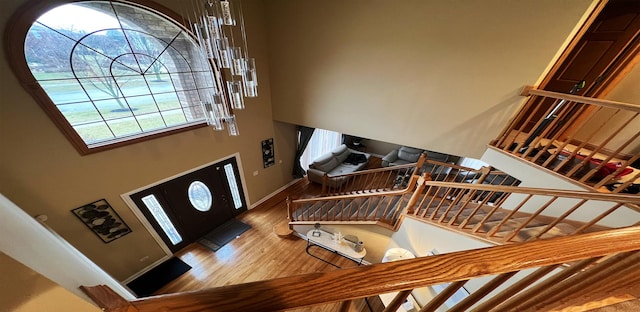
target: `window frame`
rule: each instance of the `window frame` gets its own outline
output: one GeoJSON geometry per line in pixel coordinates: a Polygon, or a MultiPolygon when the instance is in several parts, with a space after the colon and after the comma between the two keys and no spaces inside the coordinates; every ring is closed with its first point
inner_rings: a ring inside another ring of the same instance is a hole
{"type": "MultiPolygon", "coordinates": [[[[44,13],[56,7],[69,3],[80,2],[79,0],[51,0],[47,1],[35,0],[29,0],[21,5],[13,14],[7,22],[4,35],[4,43],[6,58],[15,76],[23,87],[33,98],[48,116],[55,125],[65,136],[80,155],[87,155],[142,142],[191,130],[208,126],[205,120],[159,130],[116,139],[88,146],[63,115],[33,75],[27,63],[24,47],[27,34],[33,23],[44,13]]],[[[185,32],[195,39],[194,35],[184,23],[183,17],[165,6],[149,0],[135,0],[131,1],[115,0],[109,0],[113,2],[123,3],[151,11],[166,18],[171,19],[184,28],[185,32]]]]}

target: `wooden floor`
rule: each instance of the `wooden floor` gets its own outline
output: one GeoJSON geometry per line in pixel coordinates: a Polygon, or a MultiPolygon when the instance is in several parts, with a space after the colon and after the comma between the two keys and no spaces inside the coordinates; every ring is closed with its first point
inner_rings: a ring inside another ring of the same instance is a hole
{"type": "MultiPolygon", "coordinates": [[[[197,243],[190,244],[175,255],[190,265],[192,269],[161,289],[155,294],[162,294],[204,289],[221,286],[316,272],[325,272],[339,269],[312,257],[305,253],[306,241],[296,237],[286,238],[278,237],[273,231],[274,226],[286,219],[286,196],[297,198],[311,196],[320,192],[319,185],[308,183],[304,178],[287,189],[236,218],[253,227],[215,253],[197,243]]],[[[357,265],[351,261],[331,253],[327,252],[323,256],[344,268],[357,265]]],[[[339,303],[331,305],[308,307],[291,311],[338,311],[339,303]]],[[[370,311],[364,304],[364,300],[359,300],[351,311],[370,311]]],[[[377,297],[369,300],[373,307],[373,311],[382,311],[377,297]]]]}

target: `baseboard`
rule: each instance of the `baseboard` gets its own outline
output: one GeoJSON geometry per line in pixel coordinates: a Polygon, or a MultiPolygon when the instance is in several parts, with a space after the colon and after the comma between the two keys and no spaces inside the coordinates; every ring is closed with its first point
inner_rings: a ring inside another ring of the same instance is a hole
{"type": "Polygon", "coordinates": [[[271,198],[281,192],[285,189],[301,180],[300,177],[299,179],[295,179],[271,193],[256,202],[251,204],[249,208],[250,209],[252,209],[263,203],[271,198]]]}
{"type": "Polygon", "coordinates": [[[165,255],[165,256],[154,262],[140,271],[129,277],[123,281],[122,280],[121,284],[125,285],[129,283],[143,274],[149,271],[160,264],[172,257],[174,256],[172,255],[165,255]]]}

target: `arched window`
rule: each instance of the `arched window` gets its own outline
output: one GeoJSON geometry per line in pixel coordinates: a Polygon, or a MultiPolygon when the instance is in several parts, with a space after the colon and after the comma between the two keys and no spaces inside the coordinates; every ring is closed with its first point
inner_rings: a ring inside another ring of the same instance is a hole
{"type": "Polygon", "coordinates": [[[8,57],[18,77],[81,154],[85,154],[206,125],[201,102],[214,88],[214,78],[208,61],[189,32],[175,20],[168,17],[169,12],[160,13],[159,8],[151,8],[130,2],[110,1],[57,1],[42,4],[32,0],[11,18],[17,24],[7,28],[6,43],[14,48],[8,50],[8,57]]]}

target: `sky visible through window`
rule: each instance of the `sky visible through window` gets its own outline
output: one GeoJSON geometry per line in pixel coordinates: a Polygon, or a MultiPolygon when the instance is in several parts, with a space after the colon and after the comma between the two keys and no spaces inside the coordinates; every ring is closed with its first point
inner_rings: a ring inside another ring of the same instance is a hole
{"type": "Polygon", "coordinates": [[[204,120],[201,104],[201,96],[213,88],[213,78],[208,64],[201,54],[194,40],[178,25],[152,12],[125,4],[105,1],[88,1],[77,4],[68,4],[57,7],[40,16],[30,29],[25,40],[25,57],[33,75],[63,116],[88,147],[136,137],[143,134],[160,132],[204,120]]]}
{"type": "Polygon", "coordinates": [[[37,21],[55,29],[78,30],[87,32],[93,29],[101,29],[116,28],[120,27],[118,21],[114,18],[110,16],[92,9],[78,5],[70,4],[57,7],[40,16],[37,21]]]}

